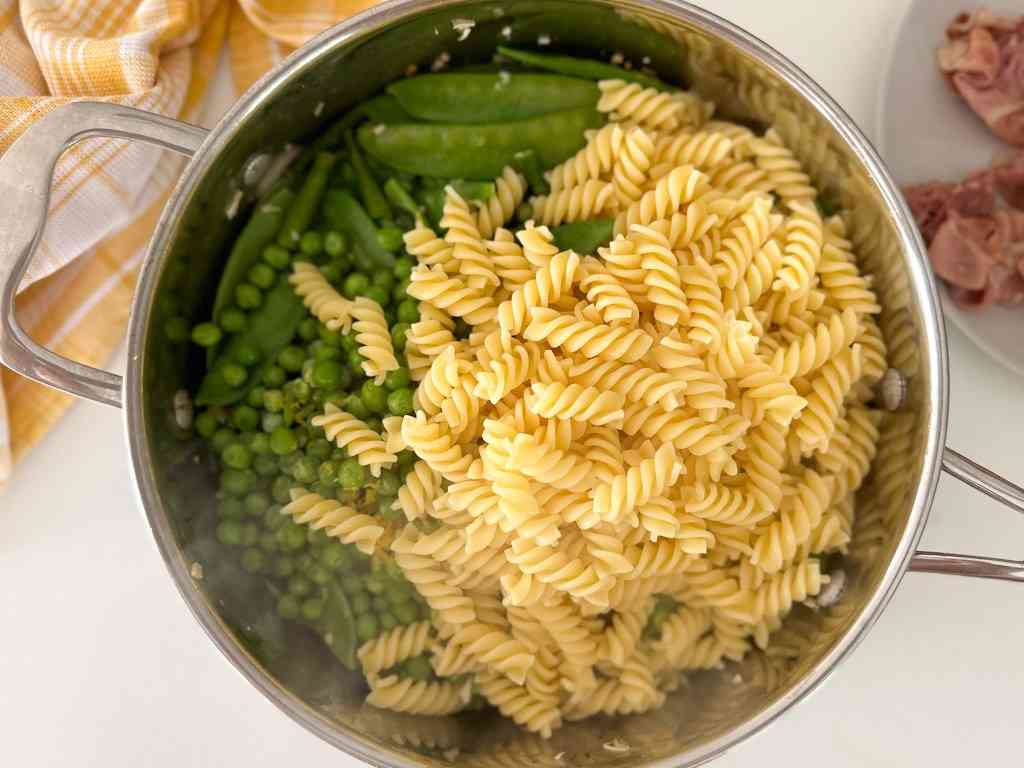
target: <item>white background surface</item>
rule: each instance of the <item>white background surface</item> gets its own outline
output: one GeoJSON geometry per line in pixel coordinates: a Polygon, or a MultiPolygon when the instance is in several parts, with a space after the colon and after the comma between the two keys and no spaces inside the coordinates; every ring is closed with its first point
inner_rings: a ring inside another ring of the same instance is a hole
{"type": "MultiPolygon", "coordinates": [[[[356,763],[290,722],[237,675],[208,642],[174,590],[135,503],[119,411],[82,402],[20,467],[0,506],[0,763],[12,766],[326,766],[355,768],[356,763]]],[[[764,733],[719,759],[717,766],[950,766],[1020,760],[1020,690],[1024,689],[1024,586],[911,574],[870,636],[820,691],[764,733]]],[[[751,0],[706,0],[705,5],[757,34],[805,68],[869,131],[891,39],[909,0],[788,0],[768,4],[751,0]]],[[[1023,384],[951,330],[951,445],[1006,475],[1024,480],[1024,405],[1019,396],[1023,384]]],[[[1024,545],[1024,521],[946,478],[942,481],[925,538],[925,547],[1020,558],[1024,545]]]]}

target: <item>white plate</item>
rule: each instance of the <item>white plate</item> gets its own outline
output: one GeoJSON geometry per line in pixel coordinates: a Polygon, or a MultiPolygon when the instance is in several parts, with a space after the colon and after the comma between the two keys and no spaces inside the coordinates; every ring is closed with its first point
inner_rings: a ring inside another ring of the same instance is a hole
{"type": "MultiPolygon", "coordinates": [[[[945,41],[945,27],[956,15],[973,4],[958,0],[915,0],[903,20],[894,45],[887,78],[883,83],[875,131],[880,151],[897,182],[904,185],[935,180],[959,181],[972,171],[985,167],[996,157],[1005,155],[1013,149],[993,135],[982,121],[953,92],[939,73],[935,56],[936,48],[945,41]]],[[[954,305],[945,289],[940,286],[945,314],[975,343],[992,357],[1018,374],[1024,375],[1024,308],[988,307],[976,312],[965,312],[954,305]]],[[[1004,3],[994,3],[995,9],[1015,16],[1022,12],[1004,3]]]]}

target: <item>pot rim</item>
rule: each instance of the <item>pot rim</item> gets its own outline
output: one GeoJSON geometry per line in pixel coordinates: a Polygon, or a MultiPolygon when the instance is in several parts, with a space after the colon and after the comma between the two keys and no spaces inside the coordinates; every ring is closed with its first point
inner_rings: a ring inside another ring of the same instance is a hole
{"type": "MultiPolygon", "coordinates": [[[[157,284],[172,241],[172,234],[189,202],[191,194],[217,157],[273,93],[330,52],[369,36],[389,24],[444,7],[474,4],[474,0],[388,0],[348,19],[318,35],[253,84],[215,126],[183,172],[161,214],[148,249],[133,302],[128,337],[128,362],[124,383],[126,436],[139,503],[145,513],[155,542],[181,596],[209,638],[242,676],[294,721],[346,753],[380,768],[413,768],[418,765],[394,750],[376,749],[341,731],[335,722],[314,710],[271,678],[235,639],[194,582],[160,504],[146,438],[142,373],[145,360],[145,329],[149,326],[157,284]]],[[[736,46],[803,96],[838,134],[866,168],[899,233],[913,292],[921,306],[925,347],[922,356],[929,376],[925,415],[927,440],[923,453],[921,481],[915,491],[906,529],[875,591],[858,618],[837,643],[792,689],[754,718],[687,753],[686,766],[705,762],[757,733],[817,688],[861,641],[880,616],[901,581],[922,534],[938,483],[948,415],[948,366],[945,330],[940,318],[937,286],[927,266],[926,251],[901,193],[870,142],[843,109],[801,69],[754,35],[710,12],[678,0],[570,0],[578,3],[646,10],[676,17],[736,46]]],[[[657,767],[679,766],[678,755],[647,763],[657,767]]]]}

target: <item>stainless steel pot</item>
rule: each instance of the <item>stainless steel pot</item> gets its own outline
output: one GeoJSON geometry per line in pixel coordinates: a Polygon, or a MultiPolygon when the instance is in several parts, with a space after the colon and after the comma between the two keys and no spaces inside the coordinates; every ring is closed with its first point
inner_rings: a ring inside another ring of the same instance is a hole
{"type": "Polygon", "coordinates": [[[945,447],[947,404],[946,342],[936,292],[921,243],[900,194],[871,146],[846,114],[800,70],[760,41],[716,16],[684,3],[655,0],[400,0],[380,5],[323,33],[251,88],[212,132],[143,112],[104,103],[72,103],[39,121],[0,159],[0,198],[5,202],[0,242],[0,361],[32,380],[124,409],[135,480],[155,541],[184,599],[209,636],[238,670],[289,716],[329,742],[376,766],[407,766],[457,761],[468,764],[695,765],[720,753],[774,720],[818,685],[876,621],[907,569],[1024,581],[1024,562],[916,551],[941,469],[1019,511],[1024,511],[1024,491],[945,447]],[[685,81],[719,104],[721,115],[777,127],[825,193],[849,213],[849,232],[885,306],[880,323],[905,392],[884,424],[875,471],[858,498],[858,517],[849,554],[834,567],[846,577],[841,599],[828,609],[795,611],[767,653],[753,652],[739,666],[699,674],[662,709],[644,716],[569,724],[548,743],[521,734],[492,714],[432,719],[397,717],[364,708],[360,678],[341,671],[309,637],[289,635],[228,572],[221,574],[206,534],[213,482],[199,446],[177,427],[172,413],[175,393],[194,384],[201,368],[193,353],[162,338],[161,300],[173,293],[193,318],[207,309],[225,248],[239,223],[224,214],[230,204],[247,200],[262,163],[254,158],[286,142],[314,135],[334,117],[416,64],[425,69],[444,50],[457,62],[484,59],[497,43],[543,44],[547,37],[558,48],[604,55],[617,52],[685,81]],[[15,296],[42,232],[54,162],[66,147],[91,137],[115,137],[148,142],[192,157],[157,224],[131,312],[126,377],[83,366],[41,348],[21,330],[15,315],[15,296]],[[290,652],[274,652],[285,641],[290,652]]]}

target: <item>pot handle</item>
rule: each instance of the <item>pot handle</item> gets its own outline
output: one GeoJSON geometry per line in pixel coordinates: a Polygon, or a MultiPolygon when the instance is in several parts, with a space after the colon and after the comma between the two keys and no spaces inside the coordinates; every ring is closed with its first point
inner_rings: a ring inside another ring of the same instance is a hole
{"type": "Polygon", "coordinates": [[[122,402],[122,376],[67,359],[42,347],[29,337],[18,323],[15,312],[15,296],[40,240],[47,216],[51,182],[55,166],[62,153],[76,143],[88,138],[109,137],[142,141],[189,156],[196,152],[209,132],[204,129],[151,113],[111,103],[82,101],[61,106],[38,121],[13,143],[0,160],[0,197],[4,202],[4,221],[0,231],[0,362],[29,379],[77,396],[120,407],[122,402]]]}
{"type": "MultiPolygon", "coordinates": [[[[1024,561],[1018,561],[967,555],[920,551],[913,556],[909,567],[909,571],[958,575],[1020,582],[1024,582],[1024,561]]],[[[1024,513],[1024,489],[1008,481],[946,446],[944,450],[942,465],[944,471],[973,488],[998,501],[1015,511],[1024,513]]]]}

